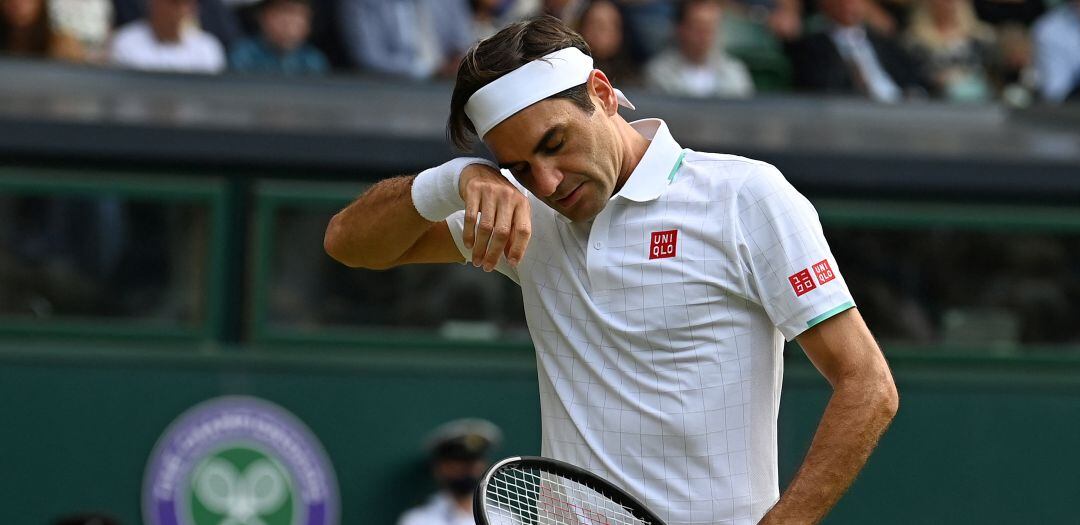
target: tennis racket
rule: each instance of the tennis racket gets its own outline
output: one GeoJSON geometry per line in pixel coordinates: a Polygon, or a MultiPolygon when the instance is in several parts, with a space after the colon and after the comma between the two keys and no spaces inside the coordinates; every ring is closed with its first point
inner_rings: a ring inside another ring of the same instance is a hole
{"type": "Polygon", "coordinates": [[[596,475],[567,463],[543,457],[522,456],[504,459],[491,466],[482,477],[474,497],[474,515],[477,525],[664,525],[663,521],[631,495],[596,475]]]}

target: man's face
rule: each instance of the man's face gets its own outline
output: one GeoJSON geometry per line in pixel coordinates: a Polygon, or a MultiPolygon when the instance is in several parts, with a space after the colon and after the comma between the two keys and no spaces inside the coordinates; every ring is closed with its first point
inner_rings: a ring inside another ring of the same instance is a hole
{"type": "Polygon", "coordinates": [[[863,0],[823,0],[820,6],[824,13],[838,25],[846,27],[854,26],[862,23],[864,15],[864,9],[863,0]]]}
{"type": "Polygon", "coordinates": [[[196,7],[196,0],[153,0],[150,4],[150,10],[151,16],[160,20],[166,20],[174,22],[182,21],[194,15],[196,7]]]}
{"type": "Polygon", "coordinates": [[[433,466],[433,474],[438,484],[456,496],[461,497],[470,495],[475,489],[487,466],[487,462],[483,460],[449,459],[442,459],[435,462],[433,466]]]}
{"type": "Polygon", "coordinates": [[[677,29],[677,35],[681,52],[689,60],[696,63],[701,63],[705,62],[716,41],[717,30],[722,14],[720,4],[713,2],[696,2],[689,7],[685,17],[677,29]]]}
{"type": "Polygon", "coordinates": [[[41,15],[42,10],[44,9],[43,0],[2,0],[1,6],[4,19],[11,28],[18,29],[24,29],[33,25],[41,15]]]}
{"type": "Polygon", "coordinates": [[[593,57],[597,59],[608,59],[617,54],[622,44],[622,38],[621,17],[615,5],[607,1],[599,1],[593,3],[583,16],[580,25],[580,33],[589,45],[593,57]]]}
{"type": "Polygon", "coordinates": [[[264,36],[269,43],[278,49],[285,51],[290,51],[297,48],[305,42],[310,31],[310,24],[311,12],[309,7],[302,3],[287,1],[266,7],[260,14],[260,26],[264,36]]]}
{"type": "Polygon", "coordinates": [[[599,106],[599,99],[593,95],[592,100],[596,107],[591,116],[568,99],[545,99],[526,108],[493,128],[484,139],[502,167],[509,170],[521,184],[550,207],[573,221],[586,221],[598,215],[615,191],[619,174],[615,133],[606,112],[599,106]]]}

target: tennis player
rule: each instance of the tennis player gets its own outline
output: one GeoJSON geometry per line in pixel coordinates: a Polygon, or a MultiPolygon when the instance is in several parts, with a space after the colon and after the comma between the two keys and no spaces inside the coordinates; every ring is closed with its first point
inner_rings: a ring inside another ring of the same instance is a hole
{"type": "Polygon", "coordinates": [[[538,364],[542,419],[542,454],[589,469],[634,494],[671,525],[816,523],[824,517],[859,472],[898,408],[898,396],[887,364],[858,312],[825,238],[813,206],[770,164],[736,156],[694,151],[681,147],[662,120],[625,121],[617,109],[634,107],[593,64],[583,39],[554,18],[539,18],[511,25],[468,51],[459,69],[450,107],[449,134],[456,145],[466,147],[474,134],[490,149],[498,164],[479,158],[460,158],[412,176],[387,179],[376,184],[331,220],[324,239],[327,252],[347,266],[378,269],[413,263],[466,263],[502,273],[520,285],[538,364]],[[790,486],[780,495],[777,468],[777,426],[784,340],[796,340],[834,389],[808,453],[790,486]]]}

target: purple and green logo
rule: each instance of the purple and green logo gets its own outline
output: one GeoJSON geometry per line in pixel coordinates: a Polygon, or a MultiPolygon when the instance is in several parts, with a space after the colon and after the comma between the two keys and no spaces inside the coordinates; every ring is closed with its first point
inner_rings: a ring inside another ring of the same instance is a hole
{"type": "Polygon", "coordinates": [[[146,525],[337,525],[339,505],[336,478],[321,444],[302,422],[286,410],[267,401],[251,397],[229,396],[209,400],[189,409],[173,422],[156,444],[145,473],[143,491],[143,514],[146,525]]]}

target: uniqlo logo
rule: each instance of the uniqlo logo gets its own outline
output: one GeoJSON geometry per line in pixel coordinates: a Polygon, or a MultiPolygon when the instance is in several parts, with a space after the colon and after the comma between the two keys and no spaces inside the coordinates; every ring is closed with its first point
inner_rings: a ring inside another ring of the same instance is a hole
{"type": "Polygon", "coordinates": [[[652,232],[649,250],[649,259],[671,258],[676,256],[677,234],[677,230],[668,230],[666,231],[652,232]]]}
{"type": "Polygon", "coordinates": [[[806,293],[814,289],[816,286],[811,277],[809,270],[804,268],[804,269],[797,273],[789,276],[789,280],[797,296],[801,296],[806,293]]]}
{"type": "Polygon", "coordinates": [[[835,275],[831,268],[827,259],[819,262],[812,266],[817,278],[818,284],[823,285],[834,279],[835,275]]]}

